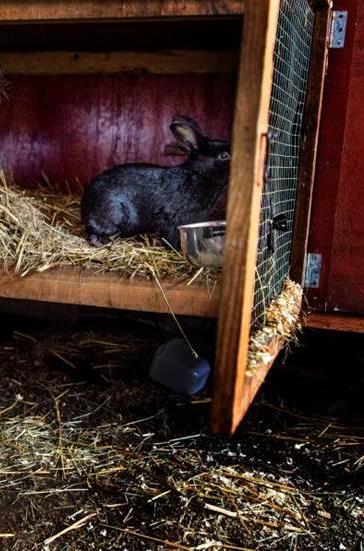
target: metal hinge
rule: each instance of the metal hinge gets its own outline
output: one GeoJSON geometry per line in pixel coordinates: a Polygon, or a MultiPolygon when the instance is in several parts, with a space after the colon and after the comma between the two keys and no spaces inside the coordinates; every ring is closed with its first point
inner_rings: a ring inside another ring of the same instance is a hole
{"type": "Polygon", "coordinates": [[[347,22],[348,12],[346,11],[333,11],[332,15],[329,46],[331,48],[343,48],[345,43],[345,39],[347,22]]]}
{"type": "Polygon", "coordinates": [[[308,253],[306,256],[305,268],[304,287],[307,288],[318,288],[320,281],[320,276],[322,260],[322,255],[314,253],[308,253]]]}

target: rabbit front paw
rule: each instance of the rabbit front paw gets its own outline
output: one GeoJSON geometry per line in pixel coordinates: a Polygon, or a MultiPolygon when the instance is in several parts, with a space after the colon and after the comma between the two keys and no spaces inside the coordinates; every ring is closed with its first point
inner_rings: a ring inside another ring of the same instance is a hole
{"type": "Polygon", "coordinates": [[[106,237],[99,236],[95,234],[92,234],[88,235],[88,240],[90,244],[96,247],[109,246],[111,246],[112,243],[110,239],[106,237]]]}

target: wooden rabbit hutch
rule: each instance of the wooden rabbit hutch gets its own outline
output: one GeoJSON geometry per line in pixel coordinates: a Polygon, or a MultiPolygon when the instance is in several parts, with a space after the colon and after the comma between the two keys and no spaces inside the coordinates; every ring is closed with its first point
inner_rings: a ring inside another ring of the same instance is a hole
{"type": "MultiPolygon", "coordinates": [[[[69,0],[20,2],[9,0],[2,3],[0,15],[0,62],[11,87],[0,111],[0,157],[3,170],[10,172],[19,186],[32,185],[44,170],[51,181],[64,182],[76,178],[83,184],[107,166],[128,161],[169,162],[163,155],[171,116],[176,112],[195,117],[210,136],[226,139],[232,136],[232,148],[223,275],[211,297],[205,285],[163,279],[163,288],[175,314],[218,318],[218,335],[213,387],[211,424],[214,431],[234,432],[285,340],[280,332],[264,343],[264,360],[247,375],[249,341],[271,300],[279,295],[288,276],[301,285],[307,238],[307,229],[326,56],[331,3],[323,0],[201,0],[175,1],[159,0],[91,1],[76,2],[69,0]]],[[[167,313],[167,305],[155,282],[137,278],[125,279],[114,273],[96,273],[72,267],[34,273],[23,278],[1,275],[1,297],[167,313]]]]}

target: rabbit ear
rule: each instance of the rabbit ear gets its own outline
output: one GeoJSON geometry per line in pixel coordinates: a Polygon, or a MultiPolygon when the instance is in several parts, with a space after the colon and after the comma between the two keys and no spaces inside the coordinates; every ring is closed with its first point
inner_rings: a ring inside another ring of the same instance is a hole
{"type": "Polygon", "coordinates": [[[190,151],[199,149],[204,139],[203,135],[201,133],[199,125],[194,121],[188,117],[180,116],[175,116],[172,121],[170,128],[176,139],[180,142],[190,151]]]}

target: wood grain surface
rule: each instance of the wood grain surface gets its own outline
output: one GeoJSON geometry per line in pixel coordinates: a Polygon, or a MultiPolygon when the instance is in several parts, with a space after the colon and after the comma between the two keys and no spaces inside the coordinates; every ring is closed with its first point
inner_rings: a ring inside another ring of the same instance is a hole
{"type": "Polygon", "coordinates": [[[246,2],[246,9],[234,123],[232,159],[227,218],[228,222],[225,246],[223,285],[220,305],[219,326],[211,418],[212,429],[217,432],[232,433],[240,422],[248,404],[245,400],[245,374],[250,333],[251,314],[255,277],[255,273],[265,152],[265,137],[268,127],[268,116],[273,70],[273,58],[279,2],[275,0],[264,0],[257,2],[251,0],[246,2]]]}
{"type": "MultiPolygon", "coordinates": [[[[164,313],[169,311],[163,296],[156,283],[139,279],[127,280],[114,273],[106,274],[101,274],[75,268],[62,268],[28,276],[24,278],[10,276],[4,272],[0,272],[0,296],[5,298],[22,299],[78,305],[84,305],[129,310],[164,313]]],[[[217,314],[219,299],[219,288],[217,287],[211,297],[206,286],[202,285],[187,285],[185,281],[178,284],[168,281],[162,281],[163,288],[173,309],[176,314],[214,318],[217,314]]]]}
{"type": "Polygon", "coordinates": [[[59,21],[80,20],[95,20],[131,18],[180,17],[226,15],[244,13],[244,0],[122,0],[84,0],[76,2],[72,0],[29,0],[25,2],[17,0],[1,0],[0,20],[4,22],[59,21]]]}

